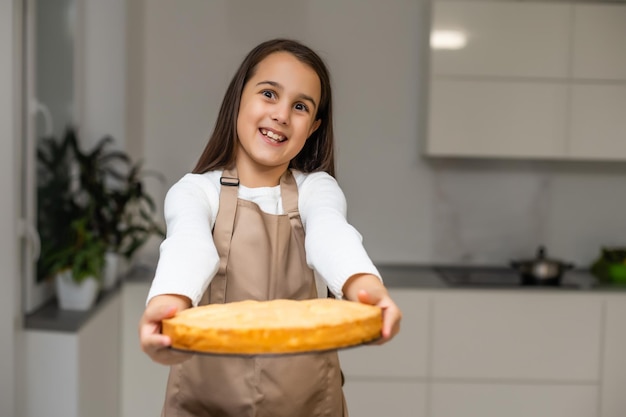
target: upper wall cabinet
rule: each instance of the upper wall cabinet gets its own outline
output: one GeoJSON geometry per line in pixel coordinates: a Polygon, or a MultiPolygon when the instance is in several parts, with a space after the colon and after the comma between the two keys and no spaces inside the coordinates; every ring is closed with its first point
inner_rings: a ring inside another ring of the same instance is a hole
{"type": "Polygon", "coordinates": [[[573,40],[573,60],[572,77],[584,79],[626,80],[626,35],[626,6],[615,4],[592,5],[588,4],[579,4],[574,7],[573,40]]]}
{"type": "Polygon", "coordinates": [[[570,139],[568,145],[568,153],[572,158],[606,160],[618,158],[622,160],[626,158],[626,83],[622,85],[576,85],[572,87],[571,96],[570,139]]]}
{"type": "Polygon", "coordinates": [[[534,77],[566,77],[568,73],[569,29],[570,11],[568,5],[549,3],[538,3],[474,2],[465,0],[456,2],[436,2],[433,7],[432,40],[435,44],[431,56],[433,73],[440,75],[503,76],[534,77]],[[450,45],[445,46],[446,37],[461,36],[464,46],[457,49],[450,45]]]}
{"type": "Polygon", "coordinates": [[[432,156],[581,160],[626,160],[626,129],[623,115],[626,103],[626,48],[622,45],[626,35],[626,4],[588,4],[573,2],[438,0],[432,4],[431,59],[427,155],[432,156]]]}
{"type": "Polygon", "coordinates": [[[429,150],[432,154],[474,157],[505,157],[513,155],[522,158],[553,158],[564,153],[566,145],[566,117],[567,89],[564,85],[552,85],[528,82],[491,82],[487,80],[442,79],[432,81],[431,88],[429,135],[430,137],[429,150]]]}

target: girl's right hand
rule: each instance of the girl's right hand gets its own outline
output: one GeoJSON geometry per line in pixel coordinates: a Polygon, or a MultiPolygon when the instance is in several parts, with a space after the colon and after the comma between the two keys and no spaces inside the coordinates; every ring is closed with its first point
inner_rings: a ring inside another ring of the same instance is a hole
{"type": "Polygon", "coordinates": [[[191,306],[189,300],[183,297],[172,295],[157,296],[150,300],[139,323],[139,337],[142,350],[155,362],[165,365],[174,365],[188,360],[193,355],[170,350],[171,342],[169,336],[161,335],[161,320],[172,317],[178,312],[191,306]]]}

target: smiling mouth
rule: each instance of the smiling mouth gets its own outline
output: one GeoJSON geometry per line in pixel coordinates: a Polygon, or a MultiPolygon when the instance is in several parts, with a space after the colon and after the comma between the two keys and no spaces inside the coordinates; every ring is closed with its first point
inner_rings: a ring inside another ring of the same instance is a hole
{"type": "Polygon", "coordinates": [[[266,129],[260,129],[260,132],[266,137],[272,141],[276,143],[280,143],[288,139],[285,136],[275,133],[266,129]]]}

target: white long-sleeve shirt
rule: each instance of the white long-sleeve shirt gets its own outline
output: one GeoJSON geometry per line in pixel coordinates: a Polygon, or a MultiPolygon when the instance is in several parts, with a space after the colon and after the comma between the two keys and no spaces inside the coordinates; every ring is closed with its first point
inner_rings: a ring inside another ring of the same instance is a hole
{"type": "MultiPolygon", "coordinates": [[[[160,248],[160,256],[148,299],[161,294],[174,294],[187,296],[195,307],[218,270],[219,258],[213,239],[212,232],[219,206],[220,184],[221,171],[211,171],[203,174],[188,174],[171,187],[165,198],[164,212],[167,228],[167,235],[160,248]]],[[[307,173],[292,171],[298,187],[298,206],[305,233],[305,247],[307,263],[314,271],[317,278],[321,278],[336,297],[342,297],[342,288],[347,279],[356,273],[368,273],[381,277],[362,244],[362,236],[346,221],[346,203],[345,196],[334,178],[325,172],[307,173]]],[[[279,186],[250,188],[241,185],[237,188],[239,198],[254,202],[265,212],[271,214],[284,214],[279,186]]]]}

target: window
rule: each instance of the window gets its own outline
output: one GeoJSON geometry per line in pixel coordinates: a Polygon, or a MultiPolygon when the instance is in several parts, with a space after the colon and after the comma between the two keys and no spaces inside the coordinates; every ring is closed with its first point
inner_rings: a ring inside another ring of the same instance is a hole
{"type": "Polygon", "coordinates": [[[61,138],[68,125],[73,125],[78,118],[76,112],[77,82],[79,78],[77,73],[76,56],[77,7],[76,0],[25,0],[24,5],[24,60],[23,113],[24,117],[23,126],[24,137],[22,153],[22,171],[23,187],[21,228],[25,239],[23,263],[23,305],[26,313],[32,312],[54,296],[53,283],[37,273],[37,259],[41,248],[37,231],[36,164],[37,141],[45,135],[61,138]]]}

